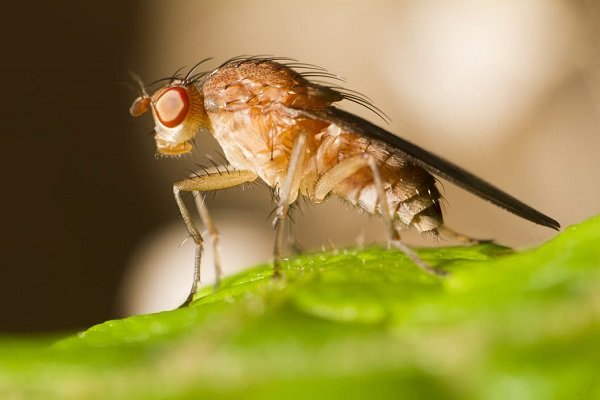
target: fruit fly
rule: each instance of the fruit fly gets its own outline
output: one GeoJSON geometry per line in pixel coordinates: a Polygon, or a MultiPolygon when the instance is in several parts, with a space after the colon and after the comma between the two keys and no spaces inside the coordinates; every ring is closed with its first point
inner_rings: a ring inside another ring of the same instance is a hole
{"type": "Polygon", "coordinates": [[[204,240],[181,196],[182,192],[194,192],[200,216],[213,242],[217,283],[221,274],[220,263],[217,253],[218,233],[202,200],[197,193],[228,188],[259,180],[273,189],[278,203],[275,214],[274,277],[281,275],[281,260],[284,243],[284,227],[290,206],[302,195],[312,203],[320,203],[330,196],[336,196],[369,213],[382,216],[390,246],[400,249],[418,266],[429,273],[439,275],[443,272],[427,264],[409,247],[400,240],[400,232],[408,227],[432,236],[444,234],[469,242],[473,240],[444,227],[439,194],[434,175],[449,181],[492,203],[534,223],[558,230],[560,226],[558,222],[457,166],[405,140],[366,120],[334,106],[339,101],[348,100],[361,104],[375,112],[380,113],[366,98],[355,92],[312,79],[336,77],[320,68],[285,58],[261,57],[238,57],[229,60],[210,72],[194,73],[200,62],[184,76],[177,75],[162,80],[165,84],[149,96],[140,79],[141,95],[132,103],[130,114],[136,117],[151,109],[155,124],[155,140],[158,153],[165,156],[179,156],[190,153],[195,135],[204,131],[212,134],[222,148],[228,165],[209,169],[174,184],[173,193],[185,224],[196,245],[194,283],[185,305],[192,300],[200,285],[200,264],[204,240]]]}

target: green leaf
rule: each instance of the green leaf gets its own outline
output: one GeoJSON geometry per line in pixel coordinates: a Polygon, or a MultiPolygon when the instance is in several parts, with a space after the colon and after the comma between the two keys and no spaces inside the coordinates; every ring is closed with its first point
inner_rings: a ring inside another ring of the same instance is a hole
{"type": "Polygon", "coordinates": [[[343,398],[348,399],[422,398],[465,399],[600,399],[600,216],[571,227],[539,248],[519,253],[493,244],[419,250],[423,259],[450,272],[446,279],[425,275],[399,251],[373,248],[303,255],[289,260],[285,268],[285,280],[273,281],[269,265],[259,266],[226,279],[218,290],[205,289],[189,308],[105,322],[79,334],[59,339],[0,338],[0,399],[283,399],[343,398]]]}

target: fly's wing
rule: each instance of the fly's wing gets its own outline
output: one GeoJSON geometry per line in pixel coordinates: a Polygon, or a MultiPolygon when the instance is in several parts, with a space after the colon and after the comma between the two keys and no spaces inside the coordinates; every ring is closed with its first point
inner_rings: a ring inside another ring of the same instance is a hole
{"type": "Polygon", "coordinates": [[[357,116],[334,107],[322,110],[301,110],[300,112],[309,117],[328,121],[337,125],[344,129],[370,138],[385,143],[399,153],[405,156],[410,162],[423,168],[431,173],[449,181],[470,192],[512,213],[534,223],[557,230],[561,227],[557,221],[531,207],[456,165],[433,154],[369,122],[357,116]]]}

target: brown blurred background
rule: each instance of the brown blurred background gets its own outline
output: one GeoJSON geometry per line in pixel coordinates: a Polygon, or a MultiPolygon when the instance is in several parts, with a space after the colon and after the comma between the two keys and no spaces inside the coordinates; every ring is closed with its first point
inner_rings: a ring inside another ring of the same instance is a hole
{"type": "MultiPolygon", "coordinates": [[[[600,76],[598,72],[599,6],[591,1],[527,0],[456,0],[445,2],[430,0],[352,2],[344,1],[157,1],[84,3],[80,2],[14,2],[0,15],[2,87],[1,105],[4,151],[2,155],[2,277],[0,281],[0,334],[77,329],[117,316],[172,307],[183,297],[190,283],[193,246],[189,243],[179,247],[186,234],[172,199],[171,184],[218,149],[210,137],[201,138],[195,155],[184,160],[157,160],[154,156],[150,118],[131,119],[126,109],[137,94],[118,82],[131,82],[127,72],[132,69],[151,82],[210,55],[215,58],[212,68],[228,57],[243,54],[276,54],[318,64],[346,78],[348,87],[366,94],[393,119],[388,129],[465,167],[569,226],[600,211],[600,76]]],[[[230,190],[208,200],[223,235],[225,267],[229,272],[268,258],[273,238],[267,215],[272,208],[268,191],[258,188],[251,191],[230,190]]],[[[553,236],[553,232],[523,221],[445,183],[446,219],[450,227],[475,237],[491,238],[516,247],[530,246],[553,236]]],[[[307,208],[297,218],[300,240],[308,249],[354,244],[358,236],[368,243],[383,239],[380,221],[362,216],[333,200],[321,206],[307,208]]],[[[344,107],[380,123],[375,116],[351,104],[344,107]]],[[[427,244],[415,235],[405,236],[410,243],[427,244]]],[[[211,279],[210,260],[206,260],[207,281],[211,279]]]]}

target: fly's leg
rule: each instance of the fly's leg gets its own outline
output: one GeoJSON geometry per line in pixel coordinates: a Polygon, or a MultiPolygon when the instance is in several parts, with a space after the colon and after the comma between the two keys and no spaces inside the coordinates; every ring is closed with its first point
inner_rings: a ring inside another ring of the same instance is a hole
{"type": "MultiPolygon", "coordinates": [[[[367,156],[367,162],[372,174],[377,195],[381,209],[381,213],[388,236],[388,248],[396,242],[400,242],[400,237],[398,232],[395,228],[393,222],[393,216],[390,212],[386,194],[376,161],[373,156],[367,156]]],[[[411,254],[407,253],[410,258],[416,257],[422,264],[423,262],[415,253],[411,251],[411,254]]]]}
{"type": "Polygon", "coordinates": [[[375,187],[379,201],[382,216],[388,236],[388,247],[392,246],[402,251],[420,268],[427,273],[438,276],[443,276],[445,273],[430,266],[424,261],[408,246],[402,242],[399,234],[393,222],[393,216],[390,211],[385,190],[376,161],[372,156],[367,156],[368,164],[373,176],[375,187]]]}
{"type": "Polygon", "coordinates": [[[273,275],[275,279],[281,276],[281,255],[285,240],[285,224],[287,217],[290,203],[295,201],[298,192],[306,150],[306,134],[302,133],[297,137],[293,147],[286,177],[280,192],[274,221],[275,231],[275,239],[273,255],[274,261],[274,268],[273,275]]]}
{"type": "Polygon", "coordinates": [[[312,194],[312,198],[316,203],[323,201],[328,194],[341,182],[355,173],[362,168],[368,166],[368,158],[364,155],[359,155],[347,158],[339,162],[320,177],[315,186],[312,194]]]}
{"type": "Polygon", "coordinates": [[[220,235],[205,204],[204,198],[199,195],[199,192],[194,192],[194,199],[203,224],[205,227],[210,237],[213,249],[213,255],[215,272],[216,278],[215,285],[217,288],[222,277],[222,265],[220,255],[220,235]]]}
{"type": "MultiPolygon", "coordinates": [[[[189,295],[183,304],[184,306],[190,303],[199,289],[201,278],[200,273],[201,259],[204,241],[200,232],[194,222],[190,213],[181,196],[181,192],[203,192],[228,188],[232,187],[255,180],[257,176],[254,172],[248,171],[220,171],[215,169],[202,176],[197,176],[175,183],[173,187],[174,196],[183,219],[189,233],[196,245],[194,274],[194,278],[191,290],[189,295]]],[[[213,224],[209,216],[209,224],[213,224]]]]}
{"type": "Polygon", "coordinates": [[[288,209],[288,218],[290,222],[288,231],[287,240],[287,245],[295,255],[303,253],[304,249],[298,239],[298,235],[294,223],[293,225],[294,220],[292,217],[293,208],[288,209]]]}
{"type": "Polygon", "coordinates": [[[293,254],[297,255],[303,253],[305,249],[304,248],[299,242],[297,237],[297,233],[295,231],[290,234],[288,241],[288,242],[293,254]]]}
{"type": "Polygon", "coordinates": [[[373,157],[367,154],[362,154],[345,159],[341,161],[320,177],[316,185],[313,193],[313,197],[316,202],[322,201],[333,189],[337,185],[342,181],[355,173],[362,168],[367,167],[371,169],[374,180],[378,198],[381,205],[381,211],[388,234],[388,242],[399,241],[399,235],[393,224],[387,201],[381,200],[386,198],[381,178],[375,161],[373,157]]]}
{"type": "Polygon", "coordinates": [[[372,156],[363,154],[348,158],[340,162],[320,177],[312,194],[314,202],[320,202],[332,191],[335,186],[364,167],[369,167],[372,173],[376,190],[380,205],[383,219],[388,237],[388,245],[393,246],[404,252],[416,265],[426,272],[435,275],[445,275],[442,271],[437,270],[426,263],[408,246],[401,241],[400,236],[393,221],[393,216],[390,212],[385,191],[376,161],[372,156]]]}
{"type": "Polygon", "coordinates": [[[452,239],[454,239],[466,245],[473,245],[483,243],[487,243],[492,242],[492,240],[478,239],[472,238],[466,235],[457,232],[443,225],[437,228],[440,233],[452,239]]]}

